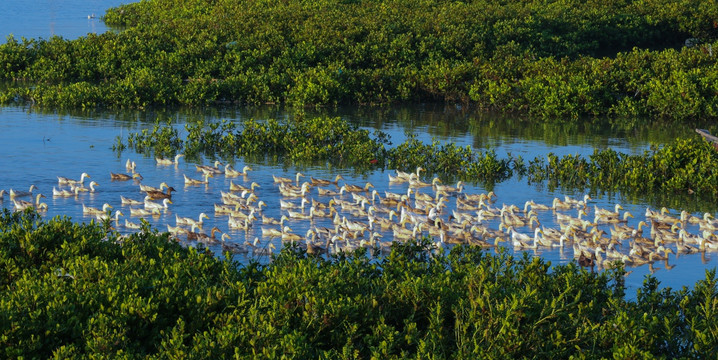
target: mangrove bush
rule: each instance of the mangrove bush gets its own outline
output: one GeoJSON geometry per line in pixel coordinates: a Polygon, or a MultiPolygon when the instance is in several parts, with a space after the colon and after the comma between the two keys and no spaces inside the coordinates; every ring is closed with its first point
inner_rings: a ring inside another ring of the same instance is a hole
{"type": "Polygon", "coordinates": [[[718,33],[718,8],[715,1],[519,1],[499,2],[479,0],[461,2],[441,0],[359,1],[260,1],[157,0],[137,2],[110,9],[103,19],[110,25],[121,26],[124,30],[74,39],[8,39],[0,47],[0,80],[7,84],[0,93],[2,103],[26,101],[49,107],[99,107],[141,108],[175,104],[195,106],[222,103],[248,104],[283,103],[294,105],[373,104],[409,101],[471,102],[483,108],[527,113],[539,117],[578,118],[582,116],[659,117],[670,119],[715,119],[718,70],[712,46],[718,33]]]}

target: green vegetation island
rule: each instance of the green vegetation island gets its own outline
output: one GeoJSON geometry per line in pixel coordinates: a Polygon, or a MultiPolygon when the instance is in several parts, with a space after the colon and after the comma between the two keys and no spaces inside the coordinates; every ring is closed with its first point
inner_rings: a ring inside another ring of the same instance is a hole
{"type": "MultiPolygon", "coordinates": [[[[718,288],[714,270],[691,288],[661,289],[656,278],[648,277],[635,296],[626,296],[622,267],[594,274],[573,264],[554,266],[540,259],[464,246],[440,249],[429,239],[394,246],[390,254],[377,258],[365,250],[337,256],[315,257],[296,247],[286,247],[269,262],[254,261],[242,266],[228,254],[221,259],[202,247],[183,248],[166,234],[146,226],[135,235],[121,236],[106,223],[78,224],[66,218],[43,219],[31,210],[0,213],[0,358],[279,358],[716,358],[718,347],[718,288]]],[[[680,127],[706,123],[710,131],[718,131],[718,68],[717,63],[718,7],[715,1],[540,1],[366,0],[320,1],[153,0],[128,4],[109,10],[102,19],[119,30],[75,39],[9,39],[0,46],[0,104],[31,104],[36,107],[74,109],[140,109],[171,106],[282,104],[297,109],[345,104],[362,106],[412,102],[460,103],[490,111],[506,112],[544,122],[581,122],[597,118],[612,124],[643,124],[657,119],[680,127]]],[[[426,144],[414,138],[390,148],[386,133],[370,133],[337,118],[295,116],[291,121],[247,121],[239,128],[230,122],[188,124],[185,139],[169,124],[119,138],[114,147],[159,155],[280,157],[288,162],[319,161],[362,171],[378,168],[409,170],[424,166],[428,173],[490,184],[517,175],[550,185],[597,191],[620,191],[634,197],[649,193],[680,194],[718,204],[718,154],[703,139],[681,139],[635,156],[601,149],[589,157],[498,158],[493,151],[481,152],[451,144],[426,144]]]]}
{"type": "Polygon", "coordinates": [[[716,1],[667,0],[645,1],[489,1],[419,0],[379,1],[370,0],[264,1],[155,0],[132,3],[109,10],[102,19],[119,30],[69,41],[55,36],[47,40],[9,38],[0,48],[0,103],[27,101],[43,106],[142,108],[152,106],[183,105],[283,103],[298,106],[439,101],[470,103],[482,108],[523,113],[542,118],[578,119],[585,116],[645,117],[681,120],[717,119],[718,70],[713,47],[718,30],[716,1]]]}

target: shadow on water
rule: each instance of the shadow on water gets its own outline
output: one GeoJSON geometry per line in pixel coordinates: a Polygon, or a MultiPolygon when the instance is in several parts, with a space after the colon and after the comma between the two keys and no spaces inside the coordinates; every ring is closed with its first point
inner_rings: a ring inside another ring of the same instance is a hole
{"type": "Polygon", "coordinates": [[[47,115],[68,116],[75,120],[88,119],[87,125],[91,125],[96,119],[109,119],[129,127],[169,120],[179,123],[202,121],[257,119],[292,119],[299,113],[306,117],[326,116],[333,117],[337,116],[363,127],[382,130],[399,129],[390,135],[395,142],[406,133],[422,132],[422,135],[441,140],[448,140],[472,137],[472,146],[479,148],[490,148],[503,143],[521,143],[527,140],[541,142],[549,146],[584,145],[593,148],[605,148],[614,146],[642,151],[650,144],[661,145],[671,143],[676,137],[693,137],[695,128],[706,128],[714,132],[718,131],[718,125],[706,123],[678,124],[658,120],[593,118],[577,120],[542,120],[532,119],[513,114],[491,113],[466,106],[435,104],[422,104],[379,107],[335,107],[298,110],[277,105],[232,107],[172,108],[141,110],[50,110],[39,108],[27,108],[28,113],[36,112],[47,115]]]}

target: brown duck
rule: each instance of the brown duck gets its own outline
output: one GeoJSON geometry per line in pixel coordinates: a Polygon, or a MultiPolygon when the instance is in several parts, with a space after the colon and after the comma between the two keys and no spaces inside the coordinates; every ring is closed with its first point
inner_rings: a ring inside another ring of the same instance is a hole
{"type": "Polygon", "coordinates": [[[146,192],[149,197],[153,200],[166,199],[171,199],[171,192],[177,190],[172,187],[168,187],[165,192],[160,191],[152,190],[146,192]]]}

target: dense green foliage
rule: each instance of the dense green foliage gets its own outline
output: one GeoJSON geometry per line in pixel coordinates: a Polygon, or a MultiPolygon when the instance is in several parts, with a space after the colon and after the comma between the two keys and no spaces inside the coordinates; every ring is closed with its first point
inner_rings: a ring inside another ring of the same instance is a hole
{"type": "Polygon", "coordinates": [[[673,143],[636,155],[621,153],[611,149],[597,150],[587,158],[577,155],[537,157],[526,162],[523,158],[510,155],[501,160],[493,150],[477,151],[469,147],[459,147],[452,143],[441,144],[438,140],[427,145],[411,135],[406,142],[391,147],[390,136],[377,130],[372,137],[369,132],[338,118],[316,117],[281,122],[276,120],[261,122],[250,120],[243,122],[241,129],[234,123],[226,121],[212,123],[198,122],[186,124],[187,138],[182,140],[178,130],[170,124],[156,123],[153,128],[129,134],[126,140],[118,136],[114,149],[120,151],[128,147],[143,153],[167,156],[182,152],[190,158],[202,155],[213,157],[221,156],[231,160],[239,156],[283,159],[287,164],[327,163],[333,166],[349,166],[362,170],[382,168],[412,171],[419,166],[425,168],[428,175],[435,175],[447,180],[460,180],[484,183],[487,187],[516,175],[528,177],[529,182],[540,183],[547,181],[547,186],[573,190],[616,191],[650,200],[657,194],[669,195],[685,194],[714,204],[718,196],[718,154],[709,143],[701,139],[677,139],[673,143]]]}
{"type": "Polygon", "coordinates": [[[269,120],[265,122],[250,120],[243,122],[240,130],[235,123],[226,121],[210,123],[201,122],[189,123],[184,127],[188,134],[185,140],[181,138],[178,131],[169,124],[156,123],[153,128],[129,134],[126,140],[118,136],[113,147],[117,152],[129,147],[148,154],[152,152],[159,156],[168,156],[183,152],[188,158],[197,158],[200,154],[211,157],[220,156],[231,160],[239,156],[262,161],[269,157],[274,160],[281,159],[290,164],[300,164],[324,162],[334,166],[352,167],[359,170],[384,167],[410,169],[422,166],[431,174],[439,174],[468,180],[494,182],[510,177],[511,168],[508,160],[499,160],[493,151],[477,152],[468,147],[461,148],[453,144],[441,144],[437,142],[427,145],[414,138],[399,146],[387,149],[390,144],[389,135],[380,131],[375,131],[372,137],[369,132],[338,118],[317,117],[287,121],[269,120]]]}
{"type": "Polygon", "coordinates": [[[718,155],[713,147],[706,140],[678,139],[674,144],[660,148],[654,148],[639,155],[630,155],[617,152],[611,149],[597,150],[587,159],[580,156],[567,155],[561,158],[552,154],[548,154],[548,162],[538,160],[530,163],[530,180],[535,181],[549,180],[550,187],[560,185],[567,187],[589,188],[605,190],[620,190],[628,192],[697,192],[701,194],[718,194],[718,174],[715,170],[718,165],[718,155]]]}
{"type": "Polygon", "coordinates": [[[432,242],[407,243],[395,248],[390,256],[374,262],[363,252],[326,259],[308,256],[296,248],[285,248],[270,264],[239,265],[230,258],[222,260],[201,249],[182,247],[164,235],[147,230],[115,242],[117,236],[99,224],[75,224],[65,217],[44,221],[31,212],[13,214],[6,210],[0,216],[0,355],[7,358],[157,357],[229,358],[234,357],[345,358],[533,358],[664,357],[715,358],[718,347],[717,286],[714,271],[692,289],[659,289],[655,278],[647,278],[634,301],[624,299],[623,270],[593,274],[572,265],[555,266],[527,255],[516,258],[502,251],[493,256],[479,248],[455,247],[449,252],[431,252],[432,242]]]}
{"type": "Polygon", "coordinates": [[[718,33],[718,8],[714,0],[602,1],[451,1],[447,0],[355,1],[261,1],[155,0],[128,4],[107,12],[105,22],[123,27],[123,31],[67,41],[59,38],[22,40],[11,38],[0,47],[0,81],[9,82],[0,95],[0,102],[28,101],[47,106],[72,107],[145,107],[149,105],[282,102],[297,105],[321,105],[341,103],[375,104],[402,101],[448,101],[473,102],[484,108],[523,112],[542,117],[577,117],[585,115],[646,116],[685,120],[690,118],[715,119],[718,109],[716,102],[718,69],[711,45],[718,33]],[[676,50],[691,36],[700,45],[676,50]]]}

